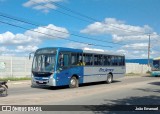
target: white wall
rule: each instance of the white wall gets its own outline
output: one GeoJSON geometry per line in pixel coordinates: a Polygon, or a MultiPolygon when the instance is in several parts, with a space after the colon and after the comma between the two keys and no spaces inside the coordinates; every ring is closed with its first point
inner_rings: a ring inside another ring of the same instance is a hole
{"type": "Polygon", "coordinates": [[[0,56],[0,78],[5,77],[30,77],[31,73],[32,60],[29,60],[28,57],[12,57],[0,56]]]}
{"type": "Polygon", "coordinates": [[[146,64],[132,63],[126,63],[126,73],[134,73],[145,74],[147,71],[151,71],[151,67],[147,67],[149,66],[146,64]]]}

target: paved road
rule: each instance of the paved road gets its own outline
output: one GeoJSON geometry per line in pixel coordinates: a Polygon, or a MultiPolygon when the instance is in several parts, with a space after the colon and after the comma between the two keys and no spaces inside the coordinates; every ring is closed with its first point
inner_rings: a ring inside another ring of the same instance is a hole
{"type": "MultiPolygon", "coordinates": [[[[27,80],[23,83],[17,84],[10,83],[9,95],[8,97],[0,98],[1,100],[0,104],[25,104],[23,105],[32,104],[36,104],[63,105],[99,105],[105,104],[109,105],[113,104],[128,105],[151,105],[159,104],[160,106],[160,78],[156,77],[149,77],[146,76],[142,77],[125,77],[118,80],[111,84],[100,83],[86,84],[75,89],[70,89],[66,87],[54,88],[32,88],[31,89],[30,84],[27,80]]],[[[103,113],[105,112],[95,112],[93,111],[93,113],[103,113]]],[[[87,113],[85,112],[79,112],[82,113],[87,113]]],[[[88,113],[92,113],[92,112],[86,112],[88,113]]],[[[113,112],[116,113],[118,112],[113,112]]]]}

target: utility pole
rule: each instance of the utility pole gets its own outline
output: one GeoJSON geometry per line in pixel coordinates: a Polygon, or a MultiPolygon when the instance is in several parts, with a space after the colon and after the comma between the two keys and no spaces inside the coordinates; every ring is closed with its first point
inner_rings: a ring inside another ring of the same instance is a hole
{"type": "Polygon", "coordinates": [[[149,33],[149,37],[148,48],[148,68],[150,65],[150,35],[149,33]]]}

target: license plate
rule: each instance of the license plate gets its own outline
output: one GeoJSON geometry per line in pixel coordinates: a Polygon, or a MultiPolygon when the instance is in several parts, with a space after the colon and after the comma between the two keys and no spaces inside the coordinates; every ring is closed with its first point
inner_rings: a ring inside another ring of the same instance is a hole
{"type": "Polygon", "coordinates": [[[39,83],[43,83],[43,81],[39,81],[39,83]]]}

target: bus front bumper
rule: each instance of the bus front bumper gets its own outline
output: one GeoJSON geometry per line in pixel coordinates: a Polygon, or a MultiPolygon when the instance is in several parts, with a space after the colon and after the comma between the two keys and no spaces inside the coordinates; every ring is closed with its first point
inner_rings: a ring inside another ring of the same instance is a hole
{"type": "Polygon", "coordinates": [[[56,80],[54,78],[48,77],[32,77],[31,83],[33,84],[31,85],[42,86],[42,85],[45,86],[56,86],[56,80]]]}

